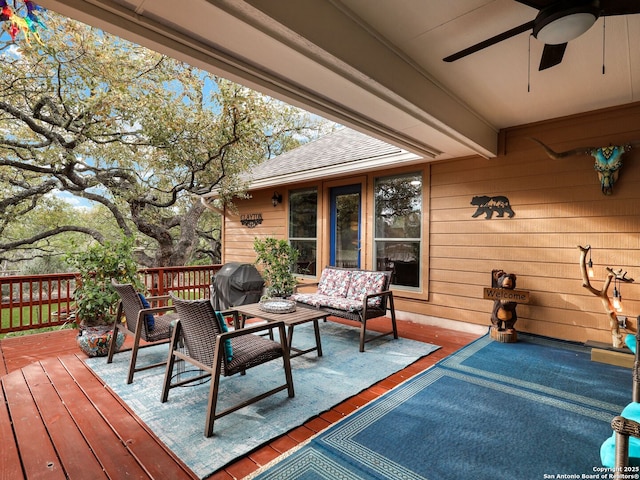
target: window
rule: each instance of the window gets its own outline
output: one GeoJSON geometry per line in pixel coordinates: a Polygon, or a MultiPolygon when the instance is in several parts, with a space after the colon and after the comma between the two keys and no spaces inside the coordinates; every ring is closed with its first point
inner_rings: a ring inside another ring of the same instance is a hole
{"type": "Polygon", "coordinates": [[[375,180],[374,194],[375,208],[374,244],[375,265],[378,270],[392,270],[392,285],[410,288],[418,288],[420,284],[422,213],[422,176],[419,172],[386,177],[380,177],[375,180]]]}
{"type": "Polygon", "coordinates": [[[289,193],[289,241],[292,246],[300,252],[297,264],[294,268],[295,274],[316,276],[317,240],[317,188],[309,188],[311,189],[294,190],[289,193]]]}

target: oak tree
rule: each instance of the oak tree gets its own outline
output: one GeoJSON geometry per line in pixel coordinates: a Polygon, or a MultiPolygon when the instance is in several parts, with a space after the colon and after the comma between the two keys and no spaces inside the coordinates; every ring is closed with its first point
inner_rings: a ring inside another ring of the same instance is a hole
{"type": "Polygon", "coordinates": [[[217,189],[226,200],[245,191],[246,172],[262,160],[290,149],[327,128],[328,123],[270,97],[49,11],[46,17],[47,29],[40,32],[43,44],[21,41],[0,43],[0,260],[21,251],[19,258],[57,253],[56,238],[85,237],[100,242],[117,235],[136,236],[138,261],[145,266],[183,265],[192,261],[198,250],[214,256],[217,235],[198,196],[217,189]],[[63,194],[85,202],[86,210],[61,208],[60,203],[63,194]]]}

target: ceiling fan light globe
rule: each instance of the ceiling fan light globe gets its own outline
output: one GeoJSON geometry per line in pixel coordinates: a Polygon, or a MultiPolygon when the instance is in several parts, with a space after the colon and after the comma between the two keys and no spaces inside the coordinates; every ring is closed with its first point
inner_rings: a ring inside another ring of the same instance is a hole
{"type": "Polygon", "coordinates": [[[546,44],[555,45],[566,43],[578,37],[591,28],[597,19],[597,14],[590,12],[577,12],[555,18],[551,16],[546,19],[548,21],[538,23],[538,21],[533,35],[539,40],[546,44]]]}

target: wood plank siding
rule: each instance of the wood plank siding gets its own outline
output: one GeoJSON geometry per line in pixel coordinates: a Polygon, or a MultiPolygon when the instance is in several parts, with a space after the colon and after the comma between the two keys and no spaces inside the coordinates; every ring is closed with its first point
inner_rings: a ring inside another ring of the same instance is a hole
{"type": "MultiPolygon", "coordinates": [[[[530,291],[531,303],[518,306],[517,330],[568,340],[610,342],[609,321],[600,301],[583,287],[578,263],[580,255],[577,245],[591,245],[596,276],[592,284],[599,289],[606,274],[604,267],[621,268],[638,282],[622,285],[623,315],[629,316],[634,330],[636,317],[640,312],[640,148],[623,155],[623,165],[612,195],[606,196],[602,193],[592,157],[585,155],[553,160],[530,137],[538,138],[558,152],[580,147],[600,147],[640,140],[640,103],[506,129],[500,132],[500,155],[495,158],[467,157],[424,163],[395,170],[375,171],[359,176],[322,179],[314,183],[319,193],[318,248],[322,253],[317,265],[328,263],[328,190],[336,184],[361,183],[363,194],[363,266],[373,269],[373,184],[377,176],[419,170],[423,172],[423,287],[418,293],[395,289],[396,309],[413,321],[434,322],[443,319],[489,326],[492,302],[483,299],[483,288],[491,285],[491,270],[498,268],[517,275],[517,288],[530,291]],[[470,204],[473,196],[507,196],[515,213],[514,218],[473,218],[476,207],[470,204]]],[[[304,185],[291,184],[250,193],[253,198],[236,202],[241,213],[262,212],[264,223],[252,230],[242,226],[236,216],[226,217],[223,261],[254,261],[252,243],[255,236],[287,237],[287,192],[304,185]],[[274,208],[269,201],[275,189],[283,195],[283,203],[274,208]]]]}

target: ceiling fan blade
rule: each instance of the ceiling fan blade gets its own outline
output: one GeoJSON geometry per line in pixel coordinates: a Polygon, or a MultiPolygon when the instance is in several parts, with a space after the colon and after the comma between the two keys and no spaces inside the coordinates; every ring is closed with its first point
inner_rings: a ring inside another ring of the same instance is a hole
{"type": "Polygon", "coordinates": [[[629,15],[640,13],[640,3],[636,0],[601,0],[600,4],[601,16],[629,15]]]}
{"type": "Polygon", "coordinates": [[[562,44],[554,45],[545,44],[542,56],[539,67],[539,71],[547,69],[561,63],[567,46],[567,42],[562,44]]]}
{"type": "MultiPolygon", "coordinates": [[[[599,0],[599,16],[631,15],[640,13],[640,3],[636,0],[599,0]]],[[[560,0],[514,0],[517,2],[538,10],[542,10],[554,4],[558,4],[560,0]]],[[[573,2],[566,2],[568,8],[580,6],[580,4],[587,5],[591,3],[591,0],[576,0],[573,2]]]]}
{"type": "Polygon", "coordinates": [[[534,21],[531,21],[516,27],[467,48],[449,56],[443,59],[446,62],[452,62],[459,59],[476,52],[493,45],[526,31],[533,29],[534,21]]]}
{"type": "Polygon", "coordinates": [[[558,0],[514,0],[517,2],[536,9],[541,10],[556,2],[558,0]]]}

